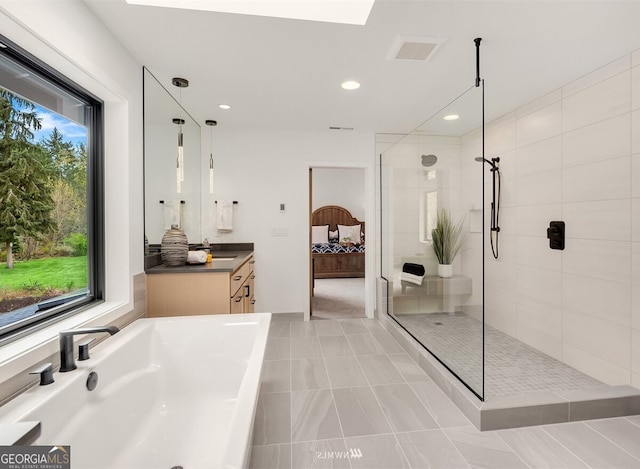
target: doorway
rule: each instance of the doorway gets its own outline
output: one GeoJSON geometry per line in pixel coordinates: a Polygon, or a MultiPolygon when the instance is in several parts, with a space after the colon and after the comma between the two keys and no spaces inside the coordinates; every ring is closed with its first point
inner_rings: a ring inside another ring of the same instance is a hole
{"type": "Polygon", "coordinates": [[[316,228],[310,227],[312,242],[310,248],[310,311],[312,319],[345,319],[366,317],[365,302],[365,262],[364,257],[365,241],[364,237],[365,217],[365,168],[312,167],[309,172],[310,182],[309,206],[311,225],[317,224],[316,228]],[[324,239],[325,225],[328,239],[324,239]]]}

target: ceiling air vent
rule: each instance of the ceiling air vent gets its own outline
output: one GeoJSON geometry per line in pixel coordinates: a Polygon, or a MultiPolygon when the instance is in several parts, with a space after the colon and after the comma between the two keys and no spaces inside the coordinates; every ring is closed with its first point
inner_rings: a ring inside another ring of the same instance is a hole
{"type": "Polygon", "coordinates": [[[420,61],[425,62],[431,58],[437,50],[447,39],[445,38],[406,36],[398,36],[395,41],[387,57],[388,60],[420,61]]]}

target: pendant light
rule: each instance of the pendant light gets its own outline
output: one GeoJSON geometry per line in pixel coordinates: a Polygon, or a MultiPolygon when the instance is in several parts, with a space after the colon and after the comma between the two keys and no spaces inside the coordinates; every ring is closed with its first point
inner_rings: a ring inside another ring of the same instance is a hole
{"type": "MultiPolygon", "coordinates": [[[[178,136],[178,143],[177,148],[178,152],[176,168],[176,189],[177,193],[182,193],[182,183],[184,180],[184,138],[182,130],[182,126],[185,122],[185,120],[181,118],[174,118],[172,123],[179,125],[178,136]]],[[[182,110],[181,95],[181,89],[189,86],[189,81],[183,78],[175,77],[172,80],[172,84],[179,88],[179,98],[178,102],[182,110]]]]}
{"type": "Polygon", "coordinates": [[[182,130],[182,126],[185,122],[184,119],[178,118],[173,118],[172,121],[174,124],[179,125],[178,136],[178,143],[177,147],[178,151],[178,155],[176,161],[176,190],[178,194],[182,192],[182,183],[184,180],[184,153],[183,144],[184,142],[182,130]]]}
{"type": "Polygon", "coordinates": [[[209,170],[209,193],[213,195],[214,173],[214,165],[212,149],[212,131],[214,126],[217,126],[217,121],[213,120],[206,120],[205,123],[206,125],[210,126],[210,147],[209,170]]]}

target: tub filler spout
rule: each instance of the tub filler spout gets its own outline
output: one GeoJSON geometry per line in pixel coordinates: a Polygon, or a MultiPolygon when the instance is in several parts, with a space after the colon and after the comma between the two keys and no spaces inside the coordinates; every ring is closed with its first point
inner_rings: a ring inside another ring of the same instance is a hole
{"type": "Polygon", "coordinates": [[[120,330],[115,326],[101,326],[99,327],[92,327],[63,331],[59,333],[60,353],[60,372],[66,372],[71,371],[77,368],[74,357],[74,349],[73,336],[75,335],[101,333],[105,332],[111,335],[116,334],[120,330]]]}

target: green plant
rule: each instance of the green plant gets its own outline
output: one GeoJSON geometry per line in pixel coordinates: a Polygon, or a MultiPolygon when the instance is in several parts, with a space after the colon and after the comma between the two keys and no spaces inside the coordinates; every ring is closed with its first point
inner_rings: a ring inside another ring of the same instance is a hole
{"type": "Polygon", "coordinates": [[[439,263],[443,265],[452,264],[456,256],[459,252],[464,242],[464,237],[462,232],[464,219],[462,219],[457,223],[453,222],[452,217],[449,211],[442,209],[437,214],[435,227],[432,231],[432,246],[439,263]]]}
{"type": "Polygon", "coordinates": [[[22,284],[22,288],[26,291],[29,292],[33,292],[38,291],[43,289],[43,286],[41,282],[37,280],[29,280],[29,281],[22,284]]]}
{"type": "Polygon", "coordinates": [[[70,247],[73,251],[73,256],[82,256],[87,255],[88,248],[86,235],[79,233],[72,233],[64,240],[64,244],[70,247]]]}

